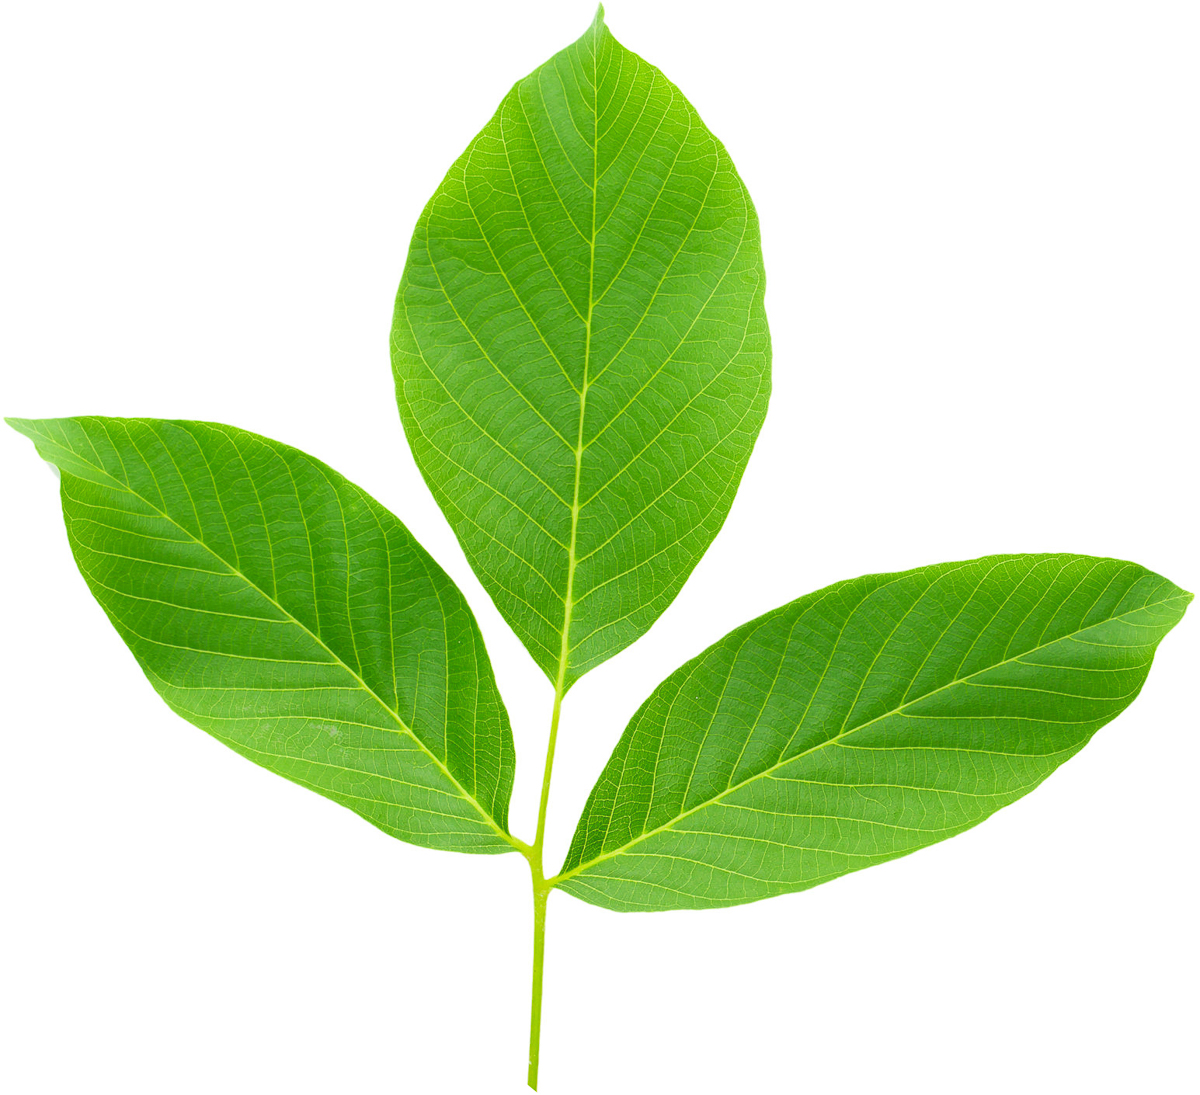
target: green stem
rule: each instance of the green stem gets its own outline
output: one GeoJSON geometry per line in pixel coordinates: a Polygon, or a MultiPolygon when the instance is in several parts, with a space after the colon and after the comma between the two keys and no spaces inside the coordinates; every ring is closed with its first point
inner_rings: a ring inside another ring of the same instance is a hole
{"type": "Polygon", "coordinates": [[[531,1089],[537,1091],[540,1044],[546,910],[550,887],[540,884],[535,875],[533,891],[534,917],[533,962],[529,1054],[527,1081],[531,1089]]]}
{"type": "Polygon", "coordinates": [[[553,885],[546,882],[543,864],[543,848],[552,771],[564,689],[562,683],[564,674],[560,671],[556,689],[540,799],[535,840],[525,853],[530,866],[533,886],[534,920],[533,958],[528,1078],[528,1086],[536,1091],[539,1065],[546,912],[548,897],[553,885]]]}

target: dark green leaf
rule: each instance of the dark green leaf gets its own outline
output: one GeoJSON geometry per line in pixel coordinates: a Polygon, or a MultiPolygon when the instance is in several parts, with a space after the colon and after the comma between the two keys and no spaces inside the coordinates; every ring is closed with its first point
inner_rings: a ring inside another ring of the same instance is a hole
{"type": "Polygon", "coordinates": [[[731,632],[660,684],[631,721],[589,798],[563,869],[560,886],[586,901],[619,911],[719,907],[795,891],[903,855],[963,831],[1033,789],[1135,698],[1146,678],[1157,644],[1182,616],[1192,595],[1131,562],[1069,555],[994,556],[842,582],[786,605],[731,632]]]}
{"type": "Polygon", "coordinates": [[[763,305],[764,281],[757,217],[729,156],[682,95],[659,71],[616,43],[600,14],[585,35],[516,85],[446,177],[419,219],[397,300],[391,344],[399,408],[418,465],[500,611],[559,690],[642,635],[675,596],[724,521],[765,413],[769,390],[769,338],[763,305]]]}
{"type": "Polygon", "coordinates": [[[331,469],[294,448],[227,426],[194,422],[81,418],[37,421],[10,420],[60,471],[64,517],[72,550],[89,587],[157,690],[173,710],[255,762],[339,802],[396,837],[429,847],[488,853],[511,851],[506,819],[515,765],[509,724],[475,620],[457,588],[391,513],[331,469]]]}

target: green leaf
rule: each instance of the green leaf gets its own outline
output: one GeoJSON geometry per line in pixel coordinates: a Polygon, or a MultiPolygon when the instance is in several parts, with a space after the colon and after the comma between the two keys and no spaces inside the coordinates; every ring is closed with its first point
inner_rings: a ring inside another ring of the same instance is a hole
{"type": "Polygon", "coordinates": [[[418,465],[495,605],[560,691],[641,636],[674,598],[725,519],[767,408],[770,351],[757,216],[726,151],[662,73],[614,41],[601,12],[583,37],[515,85],[443,181],[418,221],[396,303],[391,351],[399,409],[418,465]]]}
{"type": "Polygon", "coordinates": [[[457,588],[393,515],[335,471],[292,447],[228,426],[199,422],[80,418],[34,421],[9,419],[61,473],[62,504],[69,540],[83,577],[158,692],[172,709],[244,756],[357,812],[392,836],[430,847],[485,854],[512,851],[506,817],[515,769],[511,731],[476,622],[457,588]]]}
{"type": "Polygon", "coordinates": [[[900,856],[961,832],[1033,789],[1137,697],[1158,643],[1181,618],[1192,595],[1136,564],[1076,555],[993,556],[843,582],[798,599],[733,631],[661,683],[633,718],[588,799],[558,884],[585,901],[620,911],[721,907],[794,891],[900,856]]]}

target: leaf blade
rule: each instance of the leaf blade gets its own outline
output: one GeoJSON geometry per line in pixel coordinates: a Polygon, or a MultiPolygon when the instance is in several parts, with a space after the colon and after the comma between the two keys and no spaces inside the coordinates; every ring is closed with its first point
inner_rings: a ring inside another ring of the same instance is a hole
{"type": "Polygon", "coordinates": [[[301,451],[235,428],[206,423],[91,418],[33,421],[9,419],[61,473],[63,510],[73,554],[90,588],[153,685],[172,709],[249,759],[346,806],[393,836],[426,846],[489,853],[514,850],[506,823],[514,764],[511,731],[475,621],[457,589],[396,518],[349,481],[301,451]]]}
{"type": "Polygon", "coordinates": [[[731,632],[660,685],[631,721],[588,800],[559,879],[561,887],[587,901],[620,910],[718,907],[800,890],[961,833],[1031,790],[1131,702],[1146,679],[1156,644],[1179,619],[1192,596],[1135,564],[1078,556],[999,556],[890,575],[869,575],[805,596],[731,632]]]}
{"type": "Polygon", "coordinates": [[[675,87],[657,70],[616,43],[599,13],[588,33],[516,85],[437,190],[417,226],[396,303],[392,348],[398,406],[418,465],[490,596],[548,677],[565,691],[580,675],[635,641],[668,605],[723,523],[765,413],[769,389],[769,338],[763,306],[764,278],[756,214],[728,155],[675,87]]]}

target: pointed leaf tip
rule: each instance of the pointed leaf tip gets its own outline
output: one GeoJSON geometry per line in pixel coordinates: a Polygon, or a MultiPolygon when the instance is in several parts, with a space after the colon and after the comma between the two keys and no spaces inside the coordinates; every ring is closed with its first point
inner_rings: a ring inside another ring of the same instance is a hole
{"type": "Polygon", "coordinates": [[[35,434],[36,432],[34,428],[37,420],[26,419],[15,417],[5,417],[4,422],[11,428],[18,433],[32,441],[36,444],[37,440],[35,434]]]}
{"type": "Polygon", "coordinates": [[[598,32],[605,27],[605,14],[603,4],[599,4],[590,27],[590,31],[598,32]]]}

